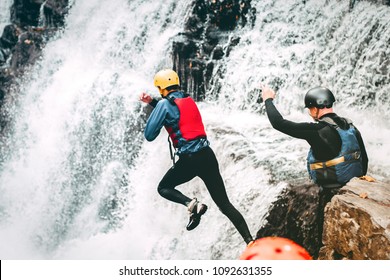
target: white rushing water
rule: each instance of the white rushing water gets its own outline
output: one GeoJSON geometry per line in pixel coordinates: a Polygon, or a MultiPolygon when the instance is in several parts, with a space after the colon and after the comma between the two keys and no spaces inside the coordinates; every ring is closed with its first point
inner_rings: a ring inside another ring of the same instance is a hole
{"type": "MultiPolygon", "coordinates": [[[[138,100],[139,93],[145,90],[156,95],[152,80],[155,72],[164,67],[171,67],[170,49],[171,39],[182,30],[192,1],[173,1],[118,0],[112,1],[93,0],[75,2],[66,21],[66,28],[45,47],[42,60],[25,75],[21,88],[21,96],[15,106],[9,105],[8,111],[15,119],[13,128],[3,141],[0,179],[0,259],[236,259],[245,246],[237,232],[212,202],[202,182],[198,178],[178,188],[189,196],[196,196],[211,207],[195,231],[186,232],[187,213],[184,207],[161,198],[156,191],[158,182],[171,165],[165,131],[152,143],[144,142],[141,128],[144,121],[143,106],[138,100]]],[[[311,121],[301,105],[306,89],[321,83],[329,86],[338,97],[337,112],[354,120],[365,140],[370,159],[370,174],[381,179],[389,178],[389,148],[386,141],[389,136],[389,83],[380,83],[381,79],[389,81],[388,57],[390,32],[388,8],[360,1],[350,14],[347,2],[308,0],[306,5],[296,1],[265,0],[256,2],[257,18],[254,26],[237,31],[242,39],[228,57],[219,62],[224,79],[212,81],[221,85],[222,94],[199,104],[211,144],[220,162],[220,167],[231,201],[243,213],[254,235],[261,224],[269,206],[288,180],[305,176],[305,161],[308,145],[302,141],[288,137],[272,129],[260,105],[247,95],[262,81],[279,88],[276,104],[286,118],[298,121],[311,121]],[[374,101],[364,99],[373,92],[375,96],[374,101]]]]}
{"type": "Polygon", "coordinates": [[[2,33],[5,26],[11,23],[11,7],[13,3],[13,0],[0,0],[0,37],[2,33]]]}

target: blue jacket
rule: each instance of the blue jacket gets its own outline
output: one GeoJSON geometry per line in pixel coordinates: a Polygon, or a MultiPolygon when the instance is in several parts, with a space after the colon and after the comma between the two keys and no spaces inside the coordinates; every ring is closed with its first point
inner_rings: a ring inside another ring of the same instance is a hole
{"type": "MultiPolygon", "coordinates": [[[[158,102],[148,119],[144,133],[146,140],[152,141],[158,136],[160,132],[162,127],[171,127],[174,131],[178,131],[180,115],[179,110],[176,105],[172,104],[168,99],[164,98],[158,102]]],[[[181,141],[179,138],[179,144],[176,153],[177,155],[194,153],[210,145],[206,138],[200,138],[189,141],[181,141]]],[[[178,92],[173,92],[168,95],[169,97],[172,96],[175,98],[185,98],[184,93],[177,91],[178,92]]]]}

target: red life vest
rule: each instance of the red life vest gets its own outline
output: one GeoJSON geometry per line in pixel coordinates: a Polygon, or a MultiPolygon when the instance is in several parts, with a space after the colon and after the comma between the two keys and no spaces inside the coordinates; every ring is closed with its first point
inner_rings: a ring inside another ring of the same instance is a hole
{"type": "MultiPolygon", "coordinates": [[[[191,97],[187,97],[183,98],[171,98],[170,102],[175,104],[179,110],[179,117],[178,128],[181,134],[181,137],[186,141],[190,141],[198,138],[202,138],[206,137],[206,134],[199,109],[194,101],[191,97]]],[[[179,140],[178,131],[173,131],[173,127],[166,127],[174,146],[177,147],[179,140]]]]}

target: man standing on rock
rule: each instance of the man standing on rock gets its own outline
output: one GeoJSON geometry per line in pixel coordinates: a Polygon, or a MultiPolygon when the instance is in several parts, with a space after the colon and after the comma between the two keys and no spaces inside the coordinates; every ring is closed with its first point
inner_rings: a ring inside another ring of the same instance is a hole
{"type": "Polygon", "coordinates": [[[307,159],[307,169],[310,176],[313,181],[320,186],[320,199],[319,208],[321,212],[319,225],[322,227],[323,210],[326,204],[341,187],[354,177],[360,177],[366,175],[368,166],[368,159],[364,143],[360,133],[351,120],[341,117],[334,113],[332,108],[335,98],[333,94],[329,89],[322,87],[316,87],[311,89],[306,93],[304,101],[306,109],[308,108],[310,116],[314,119],[315,123],[298,123],[287,120],[285,120],[273,104],[273,100],[276,95],[272,89],[266,86],[262,86],[262,97],[265,103],[266,111],[269,119],[272,125],[275,129],[293,137],[305,140],[309,143],[310,147],[307,159]]]}
{"type": "MultiPolygon", "coordinates": [[[[212,149],[210,148],[200,113],[196,104],[190,96],[180,91],[180,83],[179,78],[176,72],[169,69],[158,71],[154,78],[154,84],[158,89],[163,99],[160,101],[155,100],[149,94],[141,93],[140,100],[154,107],[152,112],[148,119],[144,133],[145,137],[148,141],[153,141],[159,134],[162,127],[165,127],[173,144],[179,159],[167,172],[158,185],[158,191],[161,196],[169,200],[186,206],[190,215],[186,230],[192,230],[197,227],[200,222],[201,217],[207,210],[207,206],[201,203],[195,198],[191,199],[176,189],[177,186],[189,181],[198,176],[203,180],[213,200],[219,208],[232,222],[247,244],[253,240],[247,225],[242,215],[231,203],[228,198],[222,177],[219,170],[218,162],[212,149]]],[[[173,160],[174,156],[171,149],[171,156],[173,160]]]]}

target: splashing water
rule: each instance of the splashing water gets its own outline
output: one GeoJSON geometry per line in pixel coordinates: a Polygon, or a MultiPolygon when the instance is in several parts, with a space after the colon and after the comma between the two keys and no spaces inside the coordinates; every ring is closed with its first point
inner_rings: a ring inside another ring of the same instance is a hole
{"type": "Polygon", "coordinates": [[[4,27],[9,24],[11,23],[11,7],[13,3],[13,0],[1,0],[0,3],[0,37],[3,32],[4,27]]]}
{"type": "MultiPolygon", "coordinates": [[[[138,94],[145,90],[156,93],[152,83],[153,73],[164,67],[172,67],[169,50],[171,39],[182,30],[191,2],[171,0],[156,4],[143,0],[130,1],[122,0],[108,1],[78,1],[72,6],[64,30],[45,47],[42,60],[22,78],[17,102],[8,104],[7,110],[14,119],[12,128],[4,137],[0,164],[0,258],[47,259],[236,259],[245,246],[235,228],[213,203],[200,178],[178,187],[190,197],[196,196],[210,207],[198,228],[190,233],[184,229],[188,216],[185,207],[160,198],[156,190],[158,182],[171,165],[165,131],[152,143],[144,142],[142,131],[145,120],[144,106],[138,101],[138,94]]],[[[257,19],[253,27],[246,26],[232,35],[241,37],[240,43],[218,65],[212,85],[220,85],[220,92],[214,92],[217,87],[211,88],[204,103],[199,104],[211,145],[216,153],[231,201],[244,215],[253,234],[261,225],[271,203],[289,180],[306,176],[305,161],[308,145],[302,141],[288,137],[272,129],[264,113],[263,105],[256,103],[253,93],[259,82],[265,82],[278,89],[277,106],[287,118],[297,121],[310,121],[302,106],[303,95],[308,88],[321,84],[329,86],[337,96],[337,112],[352,119],[364,137],[370,159],[370,173],[379,178],[389,178],[389,151],[386,140],[389,135],[389,43],[389,8],[360,1],[350,13],[347,1],[308,1],[304,4],[294,1],[264,0],[256,3],[257,19]]]]}

